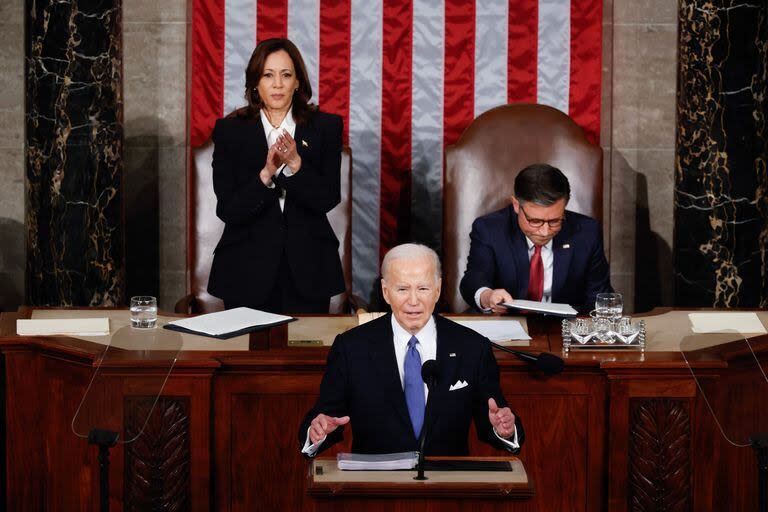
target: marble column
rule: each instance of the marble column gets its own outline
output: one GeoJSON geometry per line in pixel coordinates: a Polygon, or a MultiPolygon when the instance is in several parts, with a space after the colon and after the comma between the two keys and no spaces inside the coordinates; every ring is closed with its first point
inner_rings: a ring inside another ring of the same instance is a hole
{"type": "Polygon", "coordinates": [[[766,122],[768,102],[768,5],[763,0],[679,0],[679,45],[675,199],[674,259],[675,263],[675,305],[680,306],[741,307],[768,307],[768,169],[768,129],[766,122]]]}
{"type": "Polygon", "coordinates": [[[25,222],[27,243],[26,302],[33,305],[81,306],[110,306],[124,303],[125,288],[122,171],[122,81],[121,0],[26,0],[25,5],[26,39],[26,209],[25,222]]]}

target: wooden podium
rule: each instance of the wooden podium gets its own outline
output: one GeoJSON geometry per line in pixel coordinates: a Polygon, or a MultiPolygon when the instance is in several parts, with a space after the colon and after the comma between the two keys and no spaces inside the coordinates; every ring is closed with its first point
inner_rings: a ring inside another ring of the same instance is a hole
{"type": "MultiPolygon", "coordinates": [[[[0,312],[0,509],[16,512],[98,511],[99,451],[72,432],[72,421],[98,365],[106,396],[123,431],[145,429],[135,443],[113,447],[110,459],[110,498],[114,512],[150,510],[158,502],[166,509],[199,512],[301,511],[366,503],[357,509],[396,512],[430,504],[421,510],[506,510],[538,512],[625,512],[629,510],[660,510],[659,495],[687,510],[756,510],[758,481],[751,447],[737,448],[724,440],[691,373],[690,364],[714,407],[731,409],[723,428],[759,431],[768,403],[763,374],[754,361],[753,351],[764,368],[768,365],[768,335],[750,337],[749,347],[739,342],[739,350],[717,347],[680,355],[681,341],[691,329],[687,311],[666,310],[643,316],[648,330],[646,352],[562,352],[561,324],[545,318],[529,321],[530,351],[561,353],[567,364],[561,375],[543,376],[509,354],[496,353],[504,395],[522,419],[528,436],[521,452],[536,495],[516,500],[511,486],[483,487],[471,482],[438,484],[434,477],[427,484],[311,482],[297,435],[302,418],[315,403],[333,336],[357,324],[357,317],[306,317],[287,325],[287,335],[269,331],[258,340],[245,336],[225,341],[184,335],[183,347],[157,403],[157,379],[168,375],[167,354],[162,365],[150,353],[111,346],[113,358],[100,362],[109,337],[17,336],[16,319],[108,316],[114,331],[130,324],[128,311],[90,310],[65,311],[24,308],[17,313],[0,312]],[[180,460],[170,472],[167,454],[172,454],[180,460]],[[156,404],[146,425],[142,412],[156,404]]],[[[491,456],[499,453],[470,434],[468,441],[471,455],[491,456]]],[[[332,457],[339,451],[351,451],[351,437],[322,453],[332,457]]],[[[768,327],[768,311],[757,311],[764,325],[768,327]]]]}
{"type": "MultiPolygon", "coordinates": [[[[512,509],[511,500],[526,500],[533,496],[533,488],[522,462],[518,457],[455,457],[448,460],[465,461],[501,461],[510,463],[512,471],[481,471],[449,470],[426,471],[427,480],[421,481],[414,480],[417,471],[344,471],[337,469],[336,458],[318,458],[309,465],[307,493],[312,497],[313,511],[349,511],[372,510],[391,511],[394,507],[401,512],[411,511],[438,510],[442,512],[471,510],[496,511],[508,511],[512,509]]],[[[440,457],[431,457],[428,461],[440,461],[449,459],[440,457]]]]}

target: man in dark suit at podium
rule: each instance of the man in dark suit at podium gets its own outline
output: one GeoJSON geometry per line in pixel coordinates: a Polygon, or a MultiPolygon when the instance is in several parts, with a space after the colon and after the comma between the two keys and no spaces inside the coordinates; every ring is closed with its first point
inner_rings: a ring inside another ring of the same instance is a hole
{"type": "Polygon", "coordinates": [[[567,210],[566,206],[570,197],[570,186],[567,178],[559,169],[545,164],[534,164],[522,170],[516,177],[511,205],[475,220],[470,236],[471,242],[466,271],[460,283],[461,295],[467,303],[481,311],[503,313],[507,308],[501,304],[518,299],[570,304],[582,313],[593,309],[597,293],[612,292],[609,269],[603,249],[601,226],[595,219],[567,210]]]}
{"type": "Polygon", "coordinates": [[[506,404],[500,388],[498,367],[488,339],[469,329],[433,313],[441,288],[440,262],[434,251],[422,245],[406,244],[393,248],[385,257],[382,264],[382,293],[393,312],[337,336],[330,351],[317,402],[302,422],[298,438],[303,453],[311,457],[342,439],[344,427],[349,423],[353,434],[352,451],[356,453],[391,453],[418,450],[418,441],[423,428],[426,432],[425,453],[429,455],[467,455],[470,422],[474,419],[478,438],[499,448],[517,453],[524,439],[522,424],[506,404]],[[429,392],[421,377],[422,364],[429,359],[436,359],[439,375],[434,389],[429,392]]]}

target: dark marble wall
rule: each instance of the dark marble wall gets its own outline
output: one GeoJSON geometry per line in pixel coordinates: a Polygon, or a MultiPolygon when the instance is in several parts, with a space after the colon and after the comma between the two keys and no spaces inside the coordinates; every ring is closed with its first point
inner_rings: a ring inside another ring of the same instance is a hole
{"type": "Polygon", "coordinates": [[[763,0],[680,0],[676,168],[675,175],[675,229],[674,242],[675,280],[675,304],[679,306],[751,307],[768,307],[767,245],[768,239],[768,128],[765,123],[768,110],[768,4],[763,0]]]}
{"type": "Polygon", "coordinates": [[[109,306],[123,303],[125,293],[122,196],[122,81],[121,0],[26,0],[25,5],[26,38],[26,192],[25,219],[27,243],[26,302],[35,305],[109,306]]]}

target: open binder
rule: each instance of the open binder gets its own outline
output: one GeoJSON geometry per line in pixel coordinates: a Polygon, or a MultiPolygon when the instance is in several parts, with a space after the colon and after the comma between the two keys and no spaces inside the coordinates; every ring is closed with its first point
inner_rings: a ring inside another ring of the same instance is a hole
{"type": "Polygon", "coordinates": [[[295,321],[294,317],[270,313],[245,307],[241,307],[228,310],[172,321],[162,327],[166,329],[191,334],[222,339],[228,339],[252,332],[295,321]]]}

